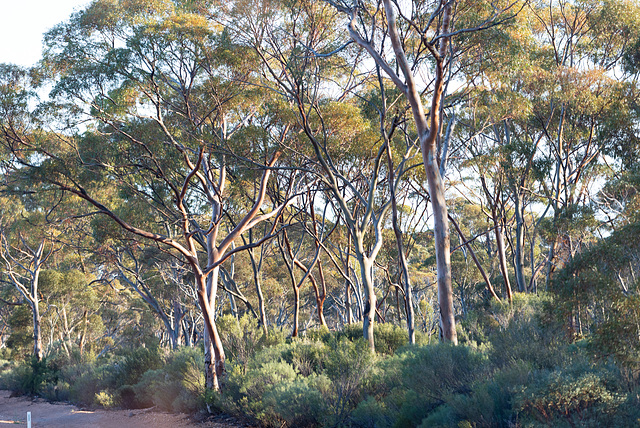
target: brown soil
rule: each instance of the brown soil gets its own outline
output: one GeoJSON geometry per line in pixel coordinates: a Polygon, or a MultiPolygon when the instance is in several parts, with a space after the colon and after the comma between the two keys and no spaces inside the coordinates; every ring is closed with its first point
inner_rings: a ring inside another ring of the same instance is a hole
{"type": "Polygon", "coordinates": [[[156,412],[152,409],[134,410],[83,410],[68,404],[50,403],[42,399],[34,399],[27,397],[11,397],[11,391],[0,390],[0,428],[10,425],[27,427],[27,412],[31,412],[32,428],[48,427],[55,428],[194,428],[238,428],[242,425],[221,419],[196,422],[184,414],[172,414],[160,412],[156,412]]]}

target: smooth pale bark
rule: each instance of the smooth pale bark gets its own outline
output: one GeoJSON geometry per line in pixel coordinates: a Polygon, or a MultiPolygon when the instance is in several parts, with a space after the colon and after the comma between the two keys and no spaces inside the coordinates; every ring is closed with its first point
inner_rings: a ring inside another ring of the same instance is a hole
{"type": "MultiPolygon", "coordinates": [[[[350,267],[350,252],[346,250],[345,264],[344,262],[345,280],[345,305],[347,324],[351,324],[355,322],[352,307],[352,282],[349,277],[350,267]]],[[[352,238],[351,233],[348,233],[347,249],[351,248],[352,238]]]]}
{"type": "Polygon", "coordinates": [[[513,188],[513,192],[514,206],[516,222],[516,238],[514,256],[514,267],[517,287],[519,292],[526,292],[527,290],[524,274],[524,209],[522,201],[522,196],[518,189],[513,188]]]}
{"type": "Polygon", "coordinates": [[[508,301],[511,302],[513,298],[511,285],[510,283],[505,248],[503,231],[502,224],[499,220],[494,218],[495,229],[496,239],[496,244],[499,261],[500,270],[503,276],[507,297],[508,301]]]}
{"type": "Polygon", "coordinates": [[[252,207],[230,232],[217,244],[220,224],[221,208],[220,196],[224,185],[225,176],[224,165],[221,169],[218,183],[214,184],[208,171],[202,172],[204,152],[204,146],[199,153],[197,163],[193,164],[185,152],[183,153],[185,162],[191,170],[180,189],[176,189],[176,206],[181,216],[181,226],[185,240],[183,244],[169,237],[138,228],[128,223],[88,194],[86,190],[80,187],[71,187],[55,180],[49,181],[59,188],[74,194],[85,200],[116,222],[120,227],[138,236],[164,244],[178,252],[190,266],[195,278],[198,303],[203,316],[205,328],[205,338],[208,334],[209,345],[205,346],[213,356],[212,361],[208,361],[205,370],[206,388],[219,391],[223,382],[225,371],[225,356],[221,340],[215,323],[214,308],[217,290],[219,266],[228,258],[237,252],[247,249],[247,245],[229,250],[232,244],[245,232],[260,223],[275,216],[279,216],[290,201],[286,202],[269,213],[258,215],[266,197],[267,183],[271,173],[271,169],[281,153],[276,152],[268,163],[261,179],[257,197],[252,207]],[[194,234],[191,230],[192,219],[184,204],[189,184],[194,177],[200,182],[208,196],[212,209],[211,226],[206,234],[207,266],[203,268],[199,259],[194,234]]]}
{"type": "MultiPolygon", "coordinates": [[[[394,82],[404,93],[410,105],[418,133],[424,166],[427,178],[434,220],[434,233],[436,252],[438,295],[441,333],[443,340],[457,345],[457,335],[455,327],[455,316],[453,308],[453,296],[451,274],[450,241],[447,209],[446,205],[444,183],[439,171],[439,166],[436,158],[437,150],[436,143],[441,121],[440,112],[444,87],[444,59],[447,53],[448,37],[441,38],[438,52],[431,52],[436,62],[436,74],[428,124],[419,91],[416,85],[413,70],[407,60],[396,24],[396,13],[391,0],[383,0],[387,19],[388,33],[392,44],[397,64],[404,77],[404,83],[370,45],[358,36],[351,26],[351,36],[371,53],[375,52],[374,59],[390,76],[394,82]]],[[[453,2],[442,2],[443,12],[440,31],[443,35],[449,32],[453,2]]]]}
{"type": "Polygon", "coordinates": [[[217,273],[214,278],[212,274],[207,276],[201,275],[198,279],[198,288],[197,292],[199,304],[203,313],[205,323],[204,342],[205,358],[205,385],[207,389],[218,391],[222,388],[225,372],[225,355],[221,339],[216,326],[214,313],[215,307],[211,305],[212,301],[215,305],[215,295],[212,296],[209,292],[209,284],[213,284],[215,279],[217,285],[217,273]]]}
{"type": "Polygon", "coordinates": [[[172,303],[173,316],[170,316],[171,312],[168,314],[145,284],[140,269],[138,261],[134,256],[133,252],[126,250],[122,253],[118,252],[116,255],[116,261],[118,272],[118,278],[123,282],[129,285],[155,313],[159,317],[163,323],[170,342],[172,349],[177,349],[181,341],[181,321],[184,314],[176,298],[172,303]],[[126,268],[123,258],[123,254],[128,254],[135,264],[135,268],[126,268]]]}
{"type": "Polygon", "coordinates": [[[38,290],[39,282],[39,276],[43,266],[54,251],[53,244],[48,252],[45,252],[45,239],[43,239],[35,249],[32,249],[24,238],[20,234],[21,248],[16,252],[27,255],[26,260],[17,260],[12,254],[12,247],[9,245],[6,233],[3,229],[1,233],[0,255],[5,263],[5,272],[8,276],[11,282],[28,302],[31,308],[32,313],[33,335],[33,356],[37,361],[41,361],[44,356],[44,351],[42,337],[41,315],[39,305],[39,294],[38,290]],[[19,268],[25,271],[24,274],[18,274],[15,269],[19,268]],[[27,287],[22,281],[25,276],[29,282],[27,287]]]}
{"type": "Polygon", "coordinates": [[[371,260],[363,256],[364,252],[362,250],[358,257],[362,277],[364,284],[364,289],[366,294],[365,305],[363,316],[363,334],[364,338],[369,344],[371,351],[375,353],[374,330],[375,311],[377,306],[377,302],[374,287],[373,288],[372,268],[373,264],[371,260]]]}
{"type": "Polygon", "coordinates": [[[31,305],[32,309],[33,321],[33,341],[34,339],[33,355],[37,361],[41,361],[44,355],[43,348],[42,336],[41,325],[41,316],[40,316],[38,300],[37,299],[31,305]]]}
{"type": "Polygon", "coordinates": [[[501,185],[495,191],[496,195],[495,198],[491,195],[484,175],[481,175],[481,184],[491,210],[491,218],[494,225],[494,229],[496,240],[496,251],[498,258],[500,270],[502,274],[508,301],[512,302],[512,290],[509,277],[503,231],[504,222],[502,211],[498,212],[498,199],[502,189],[501,185]]]}

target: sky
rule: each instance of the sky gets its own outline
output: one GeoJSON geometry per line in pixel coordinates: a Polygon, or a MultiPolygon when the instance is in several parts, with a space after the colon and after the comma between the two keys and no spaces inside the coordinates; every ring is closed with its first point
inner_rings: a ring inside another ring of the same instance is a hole
{"type": "Polygon", "coordinates": [[[12,63],[22,66],[33,66],[41,56],[43,34],[57,24],[64,21],[76,10],[83,9],[91,0],[0,0],[2,7],[0,14],[0,63],[12,63]]]}

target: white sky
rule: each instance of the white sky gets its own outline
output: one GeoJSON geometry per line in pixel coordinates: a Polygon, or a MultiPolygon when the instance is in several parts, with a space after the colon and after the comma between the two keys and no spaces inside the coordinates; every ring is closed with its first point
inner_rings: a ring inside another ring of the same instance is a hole
{"type": "Polygon", "coordinates": [[[42,44],[43,34],[57,24],[64,21],[75,11],[80,9],[89,4],[91,0],[0,0],[0,63],[12,63],[24,66],[32,66],[40,57],[42,50],[42,44]]]}

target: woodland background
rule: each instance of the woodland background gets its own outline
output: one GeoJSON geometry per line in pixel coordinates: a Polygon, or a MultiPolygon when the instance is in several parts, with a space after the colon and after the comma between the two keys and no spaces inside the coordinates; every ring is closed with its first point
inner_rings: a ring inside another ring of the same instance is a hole
{"type": "Polygon", "coordinates": [[[359,1],[98,0],[46,33],[41,62],[31,69],[0,64],[0,239],[0,384],[6,388],[86,405],[234,413],[266,426],[632,426],[640,422],[640,220],[637,209],[640,203],[640,6],[633,0],[359,1]]]}

